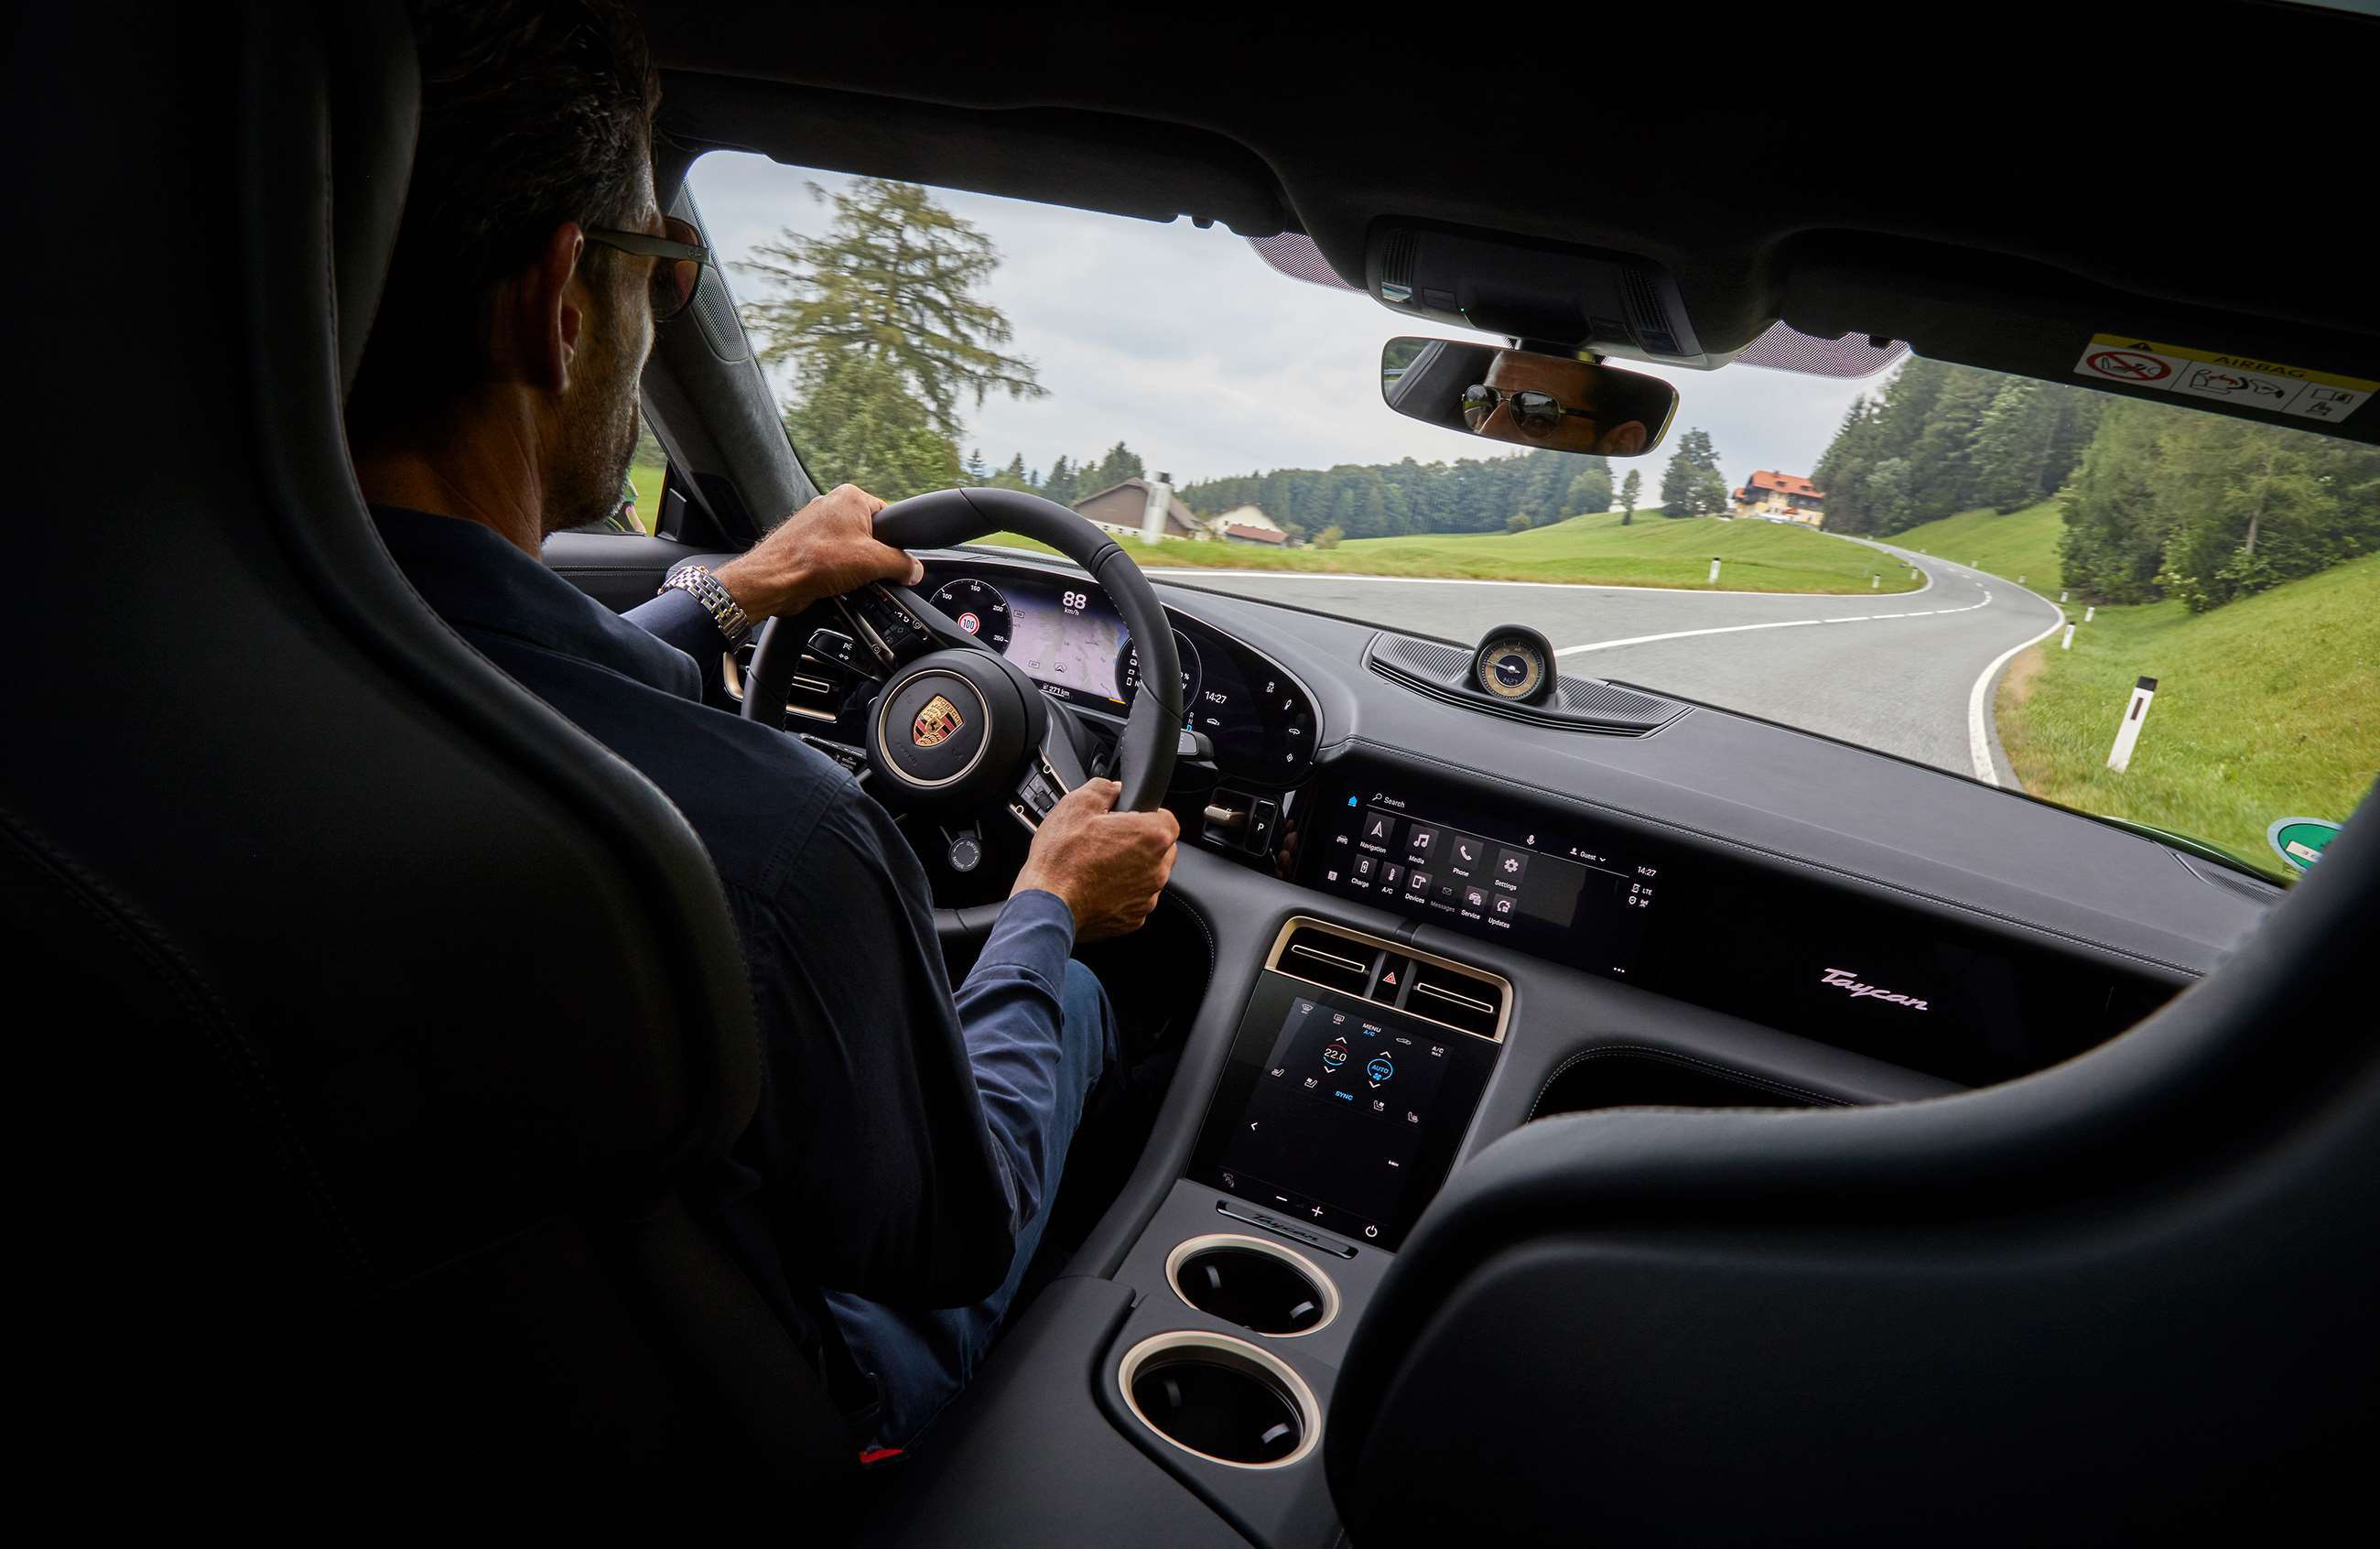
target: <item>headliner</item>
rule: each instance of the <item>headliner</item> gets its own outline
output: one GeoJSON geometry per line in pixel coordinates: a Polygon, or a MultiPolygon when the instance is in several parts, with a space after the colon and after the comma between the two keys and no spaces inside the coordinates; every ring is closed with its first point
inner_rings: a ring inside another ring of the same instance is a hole
{"type": "MultiPolygon", "coordinates": [[[[1415,26],[1339,26],[1273,15],[840,10],[804,14],[659,1],[644,10],[667,80],[662,128],[687,147],[744,147],[795,163],[1141,216],[1216,218],[1245,236],[1304,229],[1342,275],[1361,284],[1367,229],[1381,216],[1432,221],[1635,254],[1670,268],[1705,339],[1732,349],[1780,317],[1809,334],[1890,334],[1937,358],[2067,381],[2091,332],[2131,334],[2380,378],[2380,315],[2357,228],[2380,23],[2368,17],[2249,0],[2127,8],[2118,15],[2003,6],[1912,36],[1914,9],[1825,35],[1767,18],[1694,32],[1651,25],[1634,41],[1581,23],[1528,27],[1512,43],[1522,59],[1576,58],[1559,71],[1416,64],[1484,50],[1477,40],[1427,38],[1415,26]]],[[[2380,410],[2367,410],[2332,433],[2380,441],[2380,410]]]]}

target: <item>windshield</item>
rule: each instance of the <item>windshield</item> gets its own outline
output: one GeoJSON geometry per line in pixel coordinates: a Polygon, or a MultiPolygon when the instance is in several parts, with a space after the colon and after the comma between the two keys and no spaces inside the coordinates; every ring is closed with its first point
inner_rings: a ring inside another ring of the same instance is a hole
{"type": "Polygon", "coordinates": [[[1125,545],[1142,564],[1200,584],[1467,643],[1494,623],[1524,622],[1548,637],[1563,672],[1640,686],[1750,714],[2187,839],[2280,879],[2301,872],[2362,793],[2380,750],[2380,451],[2315,435],[1912,357],[1860,381],[1731,367],[1710,372],[1630,364],[1675,384],[1682,398],[1666,441],[1635,459],[1515,449],[1399,416],[1382,401],[1382,349],[1408,323],[1366,296],[1288,279],[1234,235],[786,166],[718,152],[697,163],[692,184],[798,449],[820,483],[852,481],[888,499],[965,482],[1029,489],[1135,535],[1157,510],[1165,537],[1125,545]]]}

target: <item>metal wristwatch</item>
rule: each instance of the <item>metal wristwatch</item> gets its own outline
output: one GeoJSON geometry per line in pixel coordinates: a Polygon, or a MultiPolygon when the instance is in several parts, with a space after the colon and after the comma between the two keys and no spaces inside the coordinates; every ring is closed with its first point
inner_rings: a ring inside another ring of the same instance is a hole
{"type": "Polygon", "coordinates": [[[670,575],[659,591],[679,590],[687,593],[710,614],[730,646],[739,641],[750,627],[747,616],[724,586],[708,568],[700,566],[687,566],[670,575]]]}

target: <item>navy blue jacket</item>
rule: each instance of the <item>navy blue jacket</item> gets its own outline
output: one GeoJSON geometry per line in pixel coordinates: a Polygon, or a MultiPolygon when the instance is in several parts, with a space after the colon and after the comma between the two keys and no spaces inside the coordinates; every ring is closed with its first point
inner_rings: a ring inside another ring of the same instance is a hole
{"type": "Polygon", "coordinates": [[[1027,1139],[987,1122],[966,1051],[986,1040],[1056,1041],[1074,920],[1062,899],[1031,890],[1011,900],[963,988],[953,995],[933,932],[924,871],[888,815],[841,766],[789,735],[703,704],[696,653],[716,658],[724,647],[712,619],[689,597],[674,590],[619,616],[476,522],[382,506],[373,516],[396,563],[432,608],[486,657],[650,778],[674,800],[710,851],[742,940],[762,1044],[765,1086],[757,1116],[725,1165],[689,1191],[799,1332],[815,1341],[812,1288],[841,1289],[898,1307],[963,1306],[992,1292],[1009,1271],[1014,1232],[1042,1203],[1024,1196],[1037,1169],[1017,1165],[1027,1139]]]}

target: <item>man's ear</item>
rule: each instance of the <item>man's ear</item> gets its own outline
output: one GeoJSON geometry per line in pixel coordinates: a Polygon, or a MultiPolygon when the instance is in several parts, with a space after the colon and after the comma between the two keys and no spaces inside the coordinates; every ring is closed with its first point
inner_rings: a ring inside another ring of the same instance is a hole
{"type": "Polygon", "coordinates": [[[518,271],[502,296],[495,348],[505,374],[534,387],[558,394],[566,390],[585,320],[584,307],[572,284],[586,248],[583,234],[576,223],[565,223],[553,231],[530,264],[518,271]]]}
{"type": "Polygon", "coordinates": [[[1639,455],[1644,451],[1647,436],[1646,429],[1642,422],[1632,421],[1616,428],[1608,434],[1603,450],[1607,455],[1632,456],[1639,455]]]}

